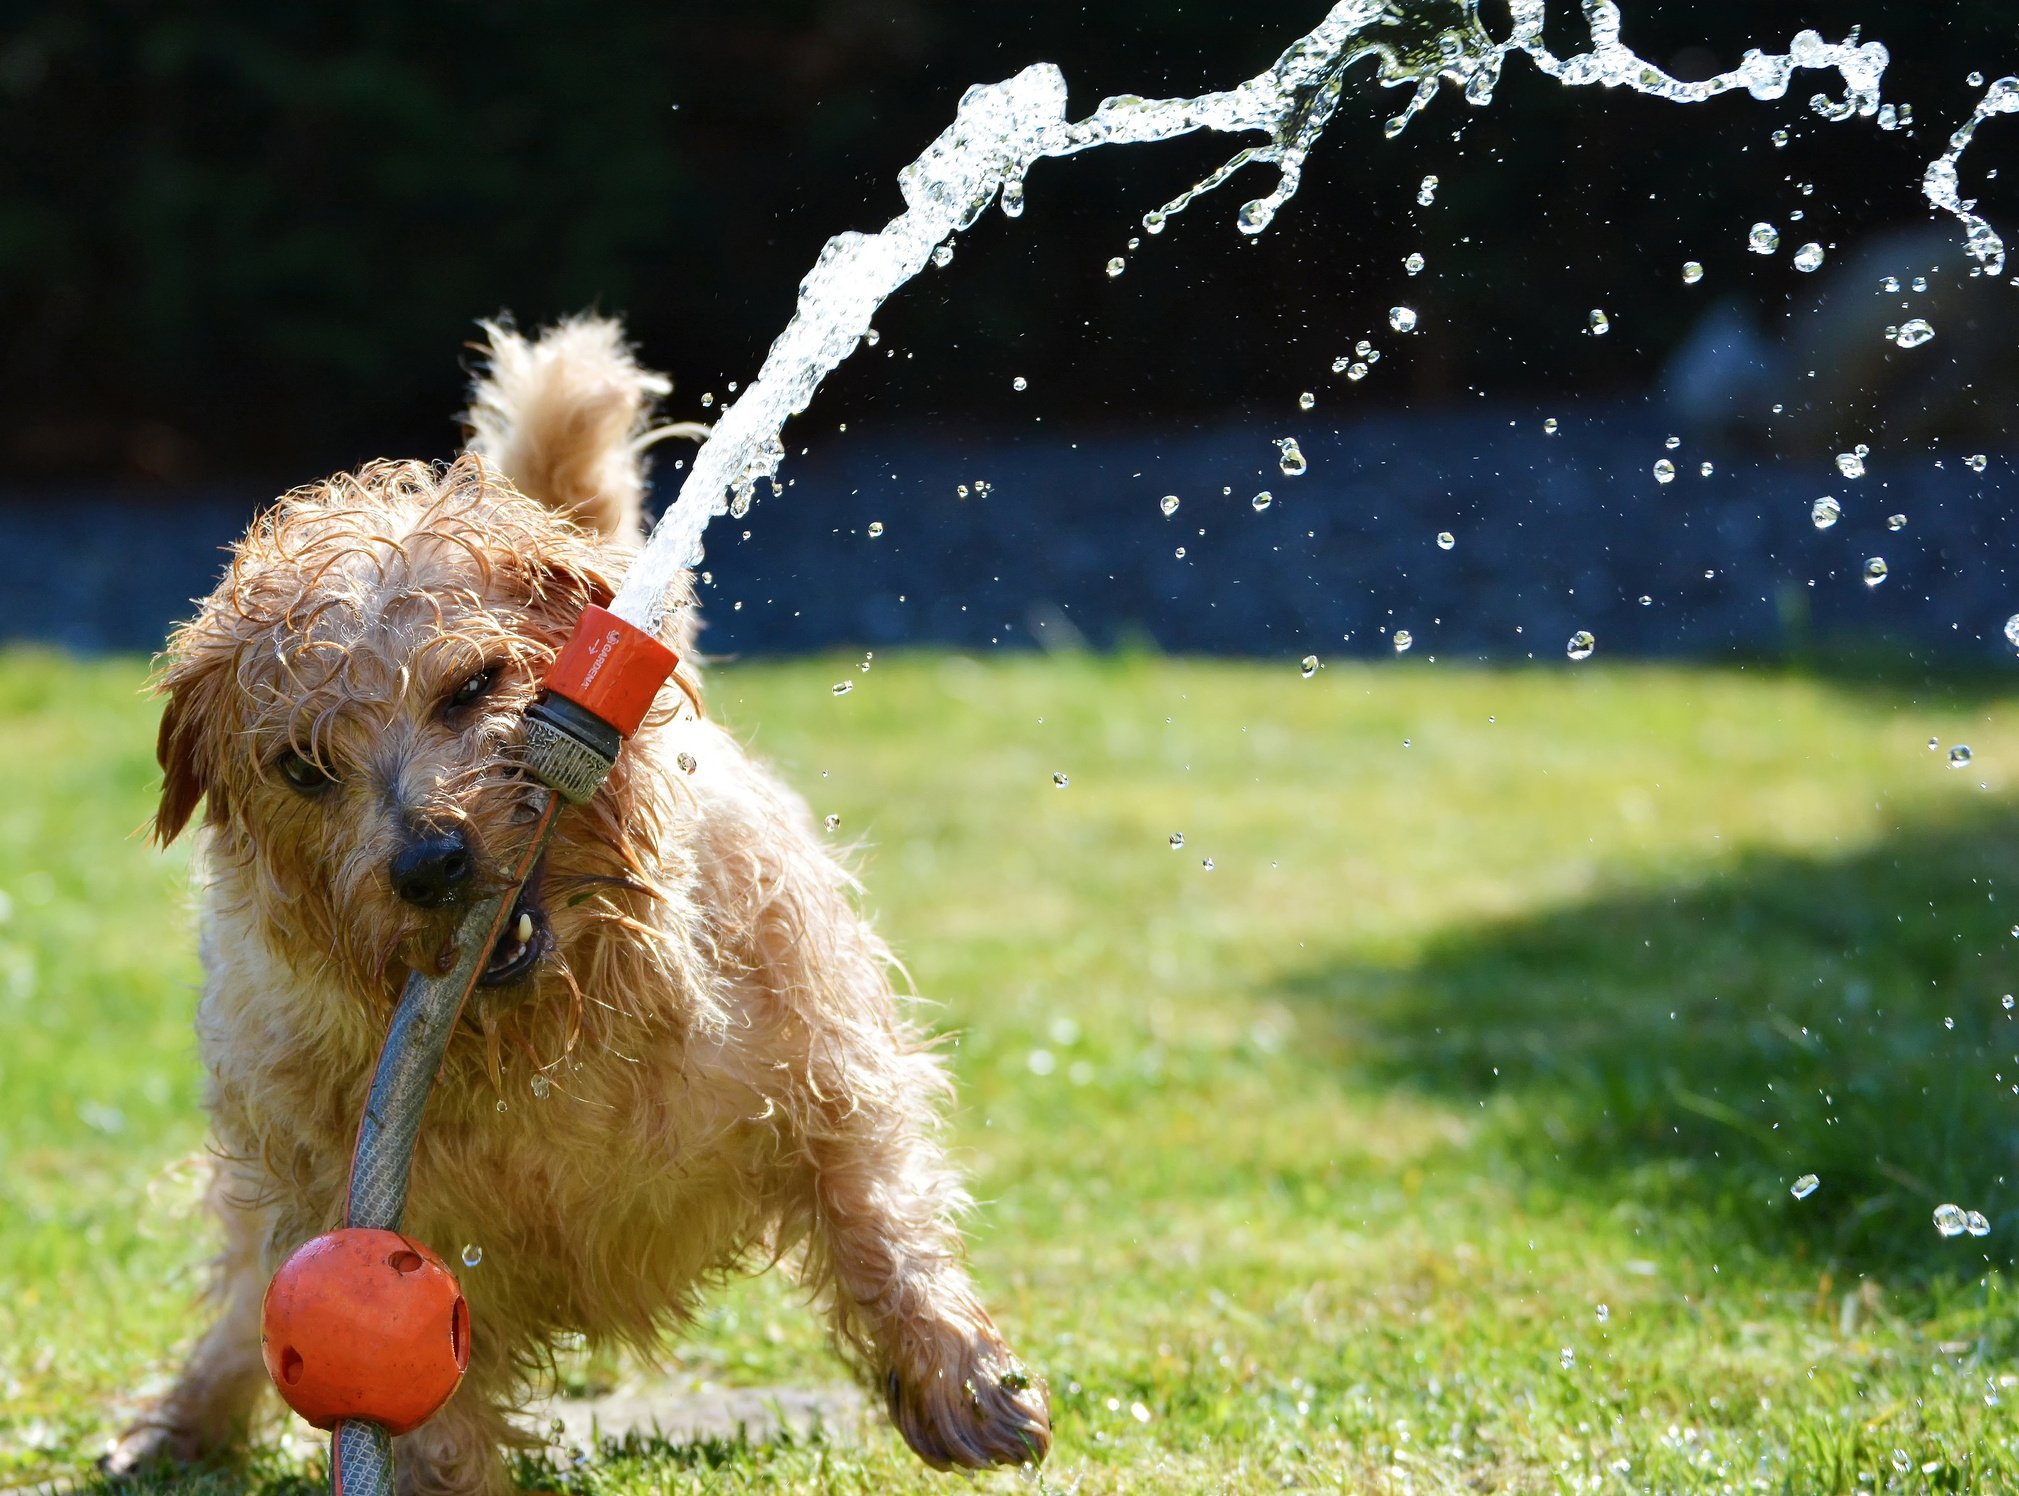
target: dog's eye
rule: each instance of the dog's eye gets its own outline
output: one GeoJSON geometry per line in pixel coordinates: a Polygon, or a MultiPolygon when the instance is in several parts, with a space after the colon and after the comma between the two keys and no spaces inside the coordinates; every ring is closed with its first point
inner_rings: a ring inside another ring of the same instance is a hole
{"type": "Polygon", "coordinates": [[[273,767],[292,788],[305,795],[319,794],[335,782],[324,769],[295,751],[289,749],[275,761],[273,767]]]}
{"type": "Polygon", "coordinates": [[[463,682],[448,698],[447,706],[452,709],[464,707],[481,697],[494,683],[498,674],[498,667],[492,666],[481,671],[463,682]]]}

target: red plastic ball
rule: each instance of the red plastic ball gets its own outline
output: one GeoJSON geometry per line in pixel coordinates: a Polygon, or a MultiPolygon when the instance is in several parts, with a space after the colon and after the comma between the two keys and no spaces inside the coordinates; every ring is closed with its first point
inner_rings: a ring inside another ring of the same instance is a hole
{"type": "Polygon", "coordinates": [[[469,1362],[470,1313],[453,1274],[435,1253],[393,1231],[346,1228],[313,1239],[296,1250],[273,1277],[262,1308],[262,1355],[271,1378],[290,1407],[312,1425],[326,1430],[345,1419],[371,1420],[396,1435],[410,1431],[434,1415],[456,1389],[469,1362]]]}

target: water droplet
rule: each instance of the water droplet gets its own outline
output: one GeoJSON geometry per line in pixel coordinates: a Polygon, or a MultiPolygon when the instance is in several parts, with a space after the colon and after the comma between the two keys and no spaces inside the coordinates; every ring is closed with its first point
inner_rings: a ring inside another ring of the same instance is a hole
{"type": "Polygon", "coordinates": [[[1300,476],[1306,472],[1308,464],[1297,441],[1293,438],[1286,437],[1274,440],[1279,450],[1279,469],[1286,476],[1300,476]]]}
{"type": "Polygon", "coordinates": [[[1772,255],[1779,247],[1780,237],[1778,231],[1772,223],[1758,222],[1751,227],[1748,236],[1748,247],[1752,252],[1763,255],[1772,255]]]}
{"type": "Polygon", "coordinates": [[[1571,636],[1567,644],[1567,653],[1569,658],[1575,661],[1581,661],[1589,658],[1595,650],[1595,638],[1589,631],[1579,630],[1571,636]]]}
{"type": "Polygon", "coordinates": [[[1264,199],[1254,199],[1242,205],[1236,216],[1237,229],[1248,236],[1258,234],[1268,227],[1274,216],[1274,208],[1264,199]]]}
{"type": "Polygon", "coordinates": [[[1966,77],[1967,85],[1974,88],[1983,86],[1984,76],[1981,71],[1973,70],[1966,77]]]}
{"type": "Polygon", "coordinates": [[[1777,128],[1771,134],[1770,138],[1775,148],[1783,148],[1789,143],[1790,137],[1789,131],[1784,128],[1777,128]]]}
{"type": "Polygon", "coordinates": [[[1062,772],[1054,772],[1051,777],[1056,788],[1063,789],[1069,785],[1069,776],[1062,772]]]}
{"type": "Polygon", "coordinates": [[[1255,494],[1251,501],[1251,507],[1254,511],[1259,513],[1268,509],[1273,502],[1273,494],[1267,490],[1262,490],[1255,494]]]}
{"type": "Polygon", "coordinates": [[[1704,273],[1704,268],[1700,262],[1694,260],[1690,260],[1685,262],[1682,268],[1682,279],[1685,284],[1696,284],[1702,280],[1704,273]]]}
{"type": "Polygon", "coordinates": [[[1315,675],[1320,666],[1319,658],[1314,655],[1307,655],[1300,661],[1300,670],[1303,677],[1308,679],[1315,675]]]}
{"type": "Polygon", "coordinates": [[[1398,333],[1410,333],[1417,327],[1418,315],[1413,308],[1398,305],[1390,309],[1388,316],[1389,325],[1398,333]]]}
{"type": "Polygon", "coordinates": [[[1933,1215],[1933,1222],[1940,1235],[1946,1238],[1962,1234],[1967,1226],[1967,1216],[1961,1207],[1952,1203],[1945,1203],[1935,1208],[1933,1215]]]}
{"type": "Polygon", "coordinates": [[[1665,485],[1673,481],[1675,474],[1675,467],[1669,459],[1664,458],[1656,461],[1653,466],[1653,474],[1658,482],[1665,485]]]}
{"type": "Polygon", "coordinates": [[[1712,476],[1714,472],[1714,464],[1709,460],[1704,460],[1699,467],[1699,473],[1701,478],[1708,478],[1712,476]]]}
{"type": "Polygon", "coordinates": [[[1985,471],[1988,465],[1988,460],[1986,454],[1972,454],[1965,459],[1967,466],[1974,472],[1981,473],[1985,471]]]}
{"type": "Polygon", "coordinates": [[[1439,184],[1439,179],[1435,174],[1423,176],[1416,199],[1419,205],[1428,206],[1432,204],[1439,184]]]}
{"type": "Polygon", "coordinates": [[[691,774],[695,772],[698,765],[696,760],[692,754],[682,751],[676,755],[676,765],[685,773],[691,774]]]}
{"type": "Polygon", "coordinates": [[[1841,516],[1841,504],[1831,496],[1826,495],[1813,502],[1811,510],[1811,518],[1816,529],[1825,530],[1834,526],[1841,516]]]}
{"type": "Polygon", "coordinates": [[[1608,1322],[1610,1317],[1609,1305],[1600,1303],[1595,1306],[1596,1317],[1600,1323],[1608,1322]]]}
{"type": "Polygon", "coordinates": [[[1910,289],[1916,293],[1925,293],[1928,289],[1928,282],[1925,276],[1916,275],[1910,283],[1910,289]]]}
{"type": "Polygon", "coordinates": [[[1174,832],[1169,839],[1169,845],[1172,850],[1180,850],[1184,845],[1185,839],[1182,832],[1174,832]]]}
{"type": "Polygon", "coordinates": [[[844,680],[833,685],[831,689],[833,696],[844,696],[854,689],[852,682],[844,680]]]}
{"type": "Polygon", "coordinates": [[[1215,870],[1215,863],[1213,858],[1207,857],[1202,860],[1202,866],[1203,870],[1209,872],[1215,870]]]}
{"type": "Polygon", "coordinates": [[[1559,430],[1559,423],[1557,418],[1549,417],[1544,419],[1541,427],[1546,435],[1555,435],[1559,430]]]}
{"type": "Polygon", "coordinates": [[[1570,1371],[1574,1369],[1576,1360],[1574,1348],[1562,1347],[1559,1354],[1560,1366],[1565,1371],[1570,1371]]]}
{"type": "Polygon", "coordinates": [[[483,1250],[480,1246],[474,1243],[468,1243],[463,1246],[460,1255],[460,1259],[464,1267],[473,1268],[481,1264],[484,1255],[483,1250]]]}
{"type": "Polygon", "coordinates": [[[2019,649],[2019,613],[2015,613],[2006,620],[2003,631],[2008,643],[2019,649]]]}
{"type": "Polygon", "coordinates": [[[1610,330],[1610,321],[1608,315],[1602,308],[1592,308],[1588,315],[1588,325],[1590,333],[1594,336],[1605,336],[1610,330]]]}
{"type": "Polygon", "coordinates": [[[1180,500],[1178,495],[1165,495],[1159,502],[1160,511],[1167,518],[1173,515],[1180,508],[1180,500]]]}
{"type": "Polygon", "coordinates": [[[1811,1173],[1802,1175],[1794,1181],[1791,1187],[1791,1193],[1796,1200],[1806,1199],[1818,1189],[1820,1181],[1817,1175],[1811,1173]]]}
{"type": "Polygon", "coordinates": [[[1123,274],[1126,268],[1125,258],[1117,256],[1112,258],[1106,263],[1105,272],[1108,278],[1117,278],[1123,274]]]}
{"type": "Polygon", "coordinates": [[[1664,447],[1668,450],[1676,450],[1681,444],[1681,439],[1678,435],[1671,434],[1664,439],[1664,447]]]}
{"type": "Polygon", "coordinates": [[[1441,531],[1436,538],[1436,544],[1440,549],[1450,551],[1455,545],[1455,538],[1450,531],[1441,531]]]}
{"type": "Polygon", "coordinates": [[[829,832],[837,831],[841,823],[841,817],[835,813],[828,813],[824,819],[824,827],[829,832]]]}
{"type": "Polygon", "coordinates": [[[1835,458],[1835,464],[1842,475],[1848,479],[1859,479],[1866,475],[1866,466],[1863,453],[1855,450],[1837,454],[1835,458]]]}
{"type": "Polygon", "coordinates": [[[1299,394],[1298,403],[1300,409],[1307,412],[1315,409],[1316,399],[1315,392],[1306,391],[1299,394]]]}
{"type": "Polygon", "coordinates": [[[867,535],[872,539],[881,537],[884,533],[885,527],[881,521],[872,521],[867,527],[867,535]]]}
{"type": "Polygon", "coordinates": [[[1417,252],[1411,252],[1403,262],[1406,273],[1412,277],[1418,274],[1425,268],[1426,262],[1424,256],[1417,252]]]}
{"type": "Polygon", "coordinates": [[[1990,1233],[1991,1226],[1986,1216],[1979,1211],[1971,1210],[1966,1213],[1965,1228],[1970,1236],[1983,1237],[1990,1233]]]}
{"type": "Polygon", "coordinates": [[[1863,572],[1864,581],[1868,588],[1878,586],[1886,580],[1889,571],[1886,561],[1881,557],[1875,556],[1868,559],[1864,565],[1863,572]]]}
{"type": "Polygon", "coordinates": [[[1151,235],[1157,235],[1162,233],[1167,223],[1167,216],[1162,210],[1150,210],[1143,215],[1141,221],[1143,229],[1151,235]]]}
{"type": "Polygon", "coordinates": [[[2003,1008],[2008,1011],[2012,1011],[2015,1007],[2015,998],[2014,994],[2008,993],[2003,995],[2001,1002],[2003,1008]]]}
{"type": "Polygon", "coordinates": [[[543,1074],[535,1074],[530,1081],[530,1090],[536,1099],[544,1100],[548,1098],[551,1092],[551,1080],[543,1074]]]}
{"type": "Polygon", "coordinates": [[[937,246],[932,253],[932,262],[936,267],[943,268],[950,264],[954,254],[954,246],[950,240],[937,246]]]}
{"type": "Polygon", "coordinates": [[[866,330],[864,337],[865,344],[872,348],[878,346],[880,342],[880,331],[873,326],[866,330]]]}
{"type": "Polygon", "coordinates": [[[712,393],[705,392],[700,396],[699,403],[704,408],[712,408],[715,402],[712,393]]]}
{"type": "Polygon", "coordinates": [[[1369,371],[1368,363],[1355,361],[1347,370],[1348,381],[1358,382],[1366,377],[1369,371]]]}
{"type": "Polygon", "coordinates": [[[1820,268],[1824,262],[1825,253],[1820,243],[1810,242],[1801,246],[1796,252],[1793,258],[1793,263],[1796,269],[1803,272],[1812,272],[1820,268]]]}
{"type": "Polygon", "coordinates": [[[1403,629],[1397,629],[1392,638],[1393,647],[1396,653],[1400,654],[1408,651],[1413,645],[1413,636],[1409,630],[1403,629]]]}
{"type": "Polygon", "coordinates": [[[1025,391],[1028,387],[1028,383],[1025,377],[1020,375],[1014,377],[1012,381],[1012,387],[1014,391],[1020,392],[1025,391]]]}
{"type": "Polygon", "coordinates": [[[1929,322],[1922,318],[1914,318],[1901,325],[1894,337],[1895,343],[1902,348],[1909,349],[1924,345],[1935,336],[1935,331],[1929,322]]]}
{"type": "Polygon", "coordinates": [[[509,1109],[509,1103],[505,1098],[501,1097],[496,1101],[495,1110],[500,1113],[506,1113],[509,1109]]]}
{"type": "Polygon", "coordinates": [[[1957,769],[1965,768],[1973,760],[1973,751],[1968,745],[1958,744],[1951,747],[1948,754],[1948,762],[1950,767],[1957,769]]]}
{"type": "Polygon", "coordinates": [[[1903,530],[1908,523],[1908,517],[1903,513],[1897,513],[1887,517],[1886,524],[1889,531],[1896,532],[1903,530]]]}
{"type": "Polygon", "coordinates": [[[1638,600],[1640,605],[1644,607],[1651,606],[1652,600],[1651,595],[1644,594],[1638,600]]]}
{"type": "Polygon", "coordinates": [[[1174,552],[1175,559],[1184,559],[1187,554],[1187,549],[1183,546],[1178,546],[1174,552]]]}

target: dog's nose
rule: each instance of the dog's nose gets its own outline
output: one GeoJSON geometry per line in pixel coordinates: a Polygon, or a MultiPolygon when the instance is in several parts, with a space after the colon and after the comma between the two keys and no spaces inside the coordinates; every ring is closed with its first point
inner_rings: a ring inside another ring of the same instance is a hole
{"type": "Polygon", "coordinates": [[[393,888],[401,899],[420,908],[439,908],[459,900],[474,871],[474,860],[463,832],[459,829],[445,832],[431,832],[417,837],[393,856],[389,870],[393,888]]]}

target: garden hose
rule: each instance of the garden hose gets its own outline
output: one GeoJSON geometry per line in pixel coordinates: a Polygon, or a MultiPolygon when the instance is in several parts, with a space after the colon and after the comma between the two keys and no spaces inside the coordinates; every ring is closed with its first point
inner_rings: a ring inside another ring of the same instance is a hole
{"type": "Polygon", "coordinates": [[[431,1417],[454,1390],[469,1360],[469,1314],[452,1274],[431,1251],[398,1235],[421,1118],[452,1033],[525,883],[550,839],[562,805],[593,799],[678,661],[673,652],[651,635],[600,607],[589,607],[546,675],[541,696],[526,711],[523,765],[539,783],[532,835],[504,869],[497,889],[468,907],[457,927],[455,966],[441,975],[411,972],[387,1033],[361,1118],[349,1178],[343,1229],[302,1245],[276,1273],[262,1309],[262,1355],[284,1399],[309,1422],[332,1432],[330,1479],[333,1496],[393,1496],[392,1438],[431,1417]]]}

